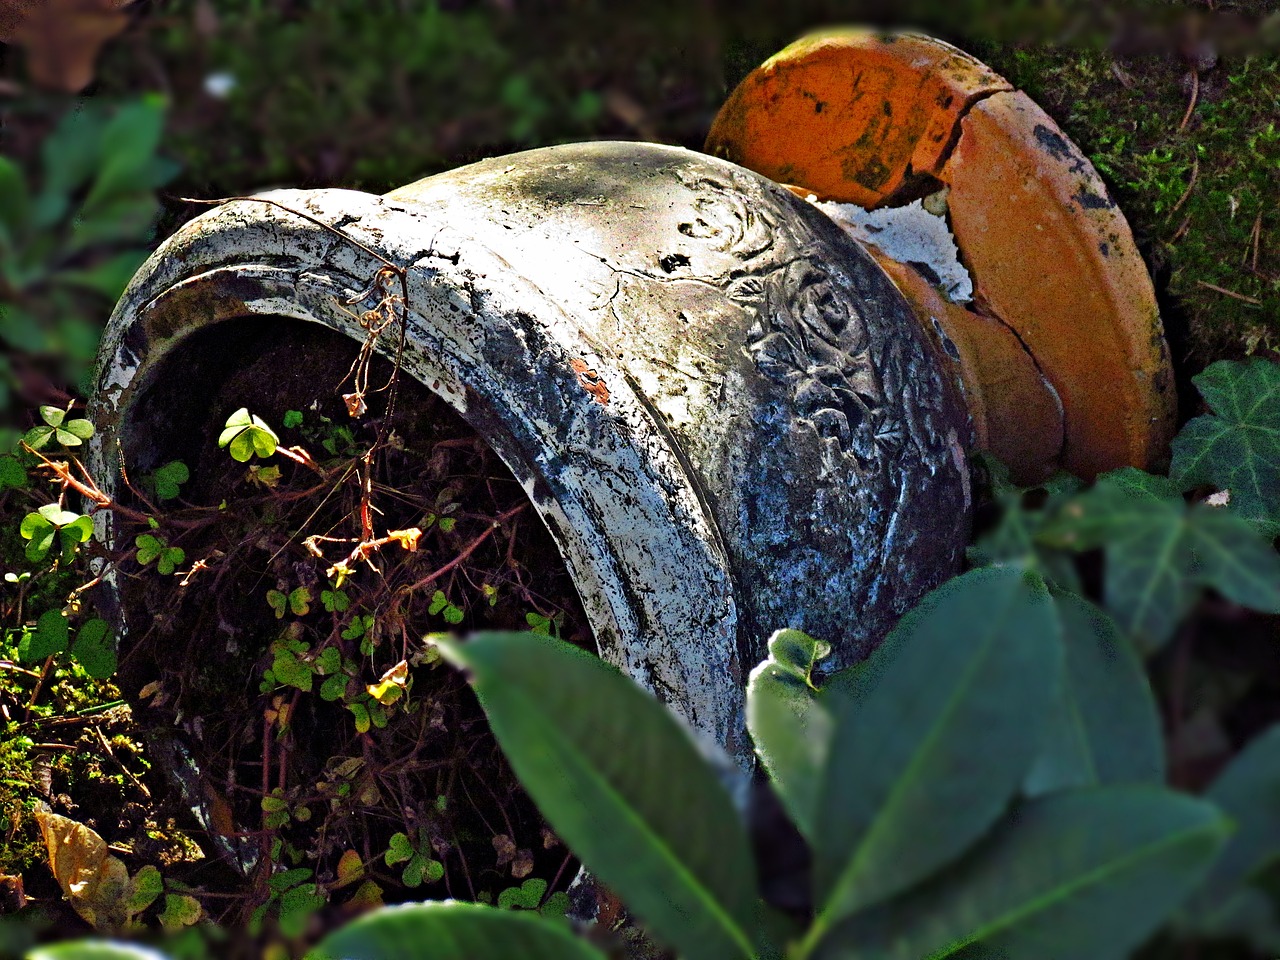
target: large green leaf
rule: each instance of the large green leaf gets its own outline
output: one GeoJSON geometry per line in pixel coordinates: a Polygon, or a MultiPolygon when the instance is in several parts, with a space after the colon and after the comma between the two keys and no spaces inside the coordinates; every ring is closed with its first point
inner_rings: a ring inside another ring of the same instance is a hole
{"type": "Polygon", "coordinates": [[[63,115],[58,124],[42,145],[43,177],[41,194],[36,202],[36,226],[47,229],[60,221],[67,212],[70,196],[89,180],[99,165],[99,149],[106,118],[102,105],[82,99],[63,115]]]}
{"type": "Polygon", "coordinates": [[[307,960],[511,960],[605,960],[605,955],[574,935],[566,923],[544,919],[534,912],[502,910],[480,904],[444,901],[381,908],[352,921],[328,936],[306,955],[307,960]]]}
{"type": "Polygon", "coordinates": [[[146,193],[155,189],[153,160],[160,141],[165,115],[164,99],[156,95],[148,95],[121,107],[107,124],[102,133],[100,147],[101,164],[84,205],[85,212],[122,196],[146,193]]]}
{"type": "Polygon", "coordinates": [[[0,155],[0,248],[8,257],[25,230],[30,213],[29,187],[21,170],[16,163],[0,155]]]}
{"type": "Polygon", "coordinates": [[[517,776],[557,834],[661,938],[671,942],[684,957],[725,959],[756,956],[751,937],[757,904],[755,874],[745,830],[716,774],[702,759],[688,731],[666,709],[616,669],[568,643],[536,634],[481,633],[464,644],[438,640],[448,659],[470,670],[476,693],[517,776]]]}
{"type": "Polygon", "coordinates": [[[154,949],[125,943],[96,940],[80,939],[36,947],[25,954],[25,960],[167,960],[167,955],[154,949]]]}
{"type": "Polygon", "coordinates": [[[1280,858],[1280,725],[1275,725],[1251,741],[1233,760],[1207,791],[1207,796],[1236,822],[1237,832],[1212,870],[1196,902],[1196,912],[1205,915],[1221,910],[1238,890],[1266,866],[1280,858]]]}
{"type": "Polygon", "coordinates": [[[860,960],[940,960],[947,957],[997,957],[1008,960],[1084,960],[1123,955],[1143,941],[1200,882],[1231,831],[1230,823],[1213,804],[1155,787],[1127,786],[1067,791],[1031,800],[1014,809],[995,831],[957,865],[905,897],[855,918],[832,933],[815,954],[821,958],[856,957],[860,960]]]}
{"type": "Polygon", "coordinates": [[[1066,670],[1056,698],[1045,742],[1022,788],[1030,796],[1071,787],[1147,782],[1160,785],[1164,779],[1164,749],[1159,712],[1141,661],[1129,640],[1119,632],[1112,619],[1087,600],[1071,594],[1055,590],[1054,603],[1063,628],[1066,670]]]}
{"type": "Polygon", "coordinates": [[[1043,738],[1051,695],[1060,680],[1062,653],[1058,625],[1047,589],[1038,574],[1008,567],[978,569],[942,585],[905,617],[844,690],[833,706],[837,719],[816,819],[815,886],[821,906],[812,939],[845,916],[904,890],[961,854],[996,820],[1023,778],[1043,738]]]}
{"type": "Polygon", "coordinates": [[[1167,641],[1202,589],[1210,586],[1237,603],[1266,612],[1280,612],[1280,555],[1244,520],[1222,509],[1202,503],[1188,506],[1174,482],[1128,467],[1100,476],[1094,488],[1068,502],[1040,536],[1053,544],[1084,550],[1102,547],[1105,551],[1104,592],[1106,605],[1121,627],[1149,650],[1167,641]]]}
{"type": "Polygon", "coordinates": [[[1264,526],[1273,537],[1280,529],[1280,366],[1257,357],[1243,362],[1218,361],[1192,379],[1213,412],[1190,421],[1173,441],[1173,458],[1169,475],[1185,486],[1205,484],[1230,491],[1229,509],[1264,526]]]}
{"type": "Polygon", "coordinates": [[[787,812],[812,846],[819,841],[814,827],[814,817],[833,724],[831,714],[820,701],[811,677],[816,662],[830,653],[830,646],[795,630],[780,630],[768,641],[769,657],[752,671],[747,688],[747,724],[757,752],[787,812]]]}

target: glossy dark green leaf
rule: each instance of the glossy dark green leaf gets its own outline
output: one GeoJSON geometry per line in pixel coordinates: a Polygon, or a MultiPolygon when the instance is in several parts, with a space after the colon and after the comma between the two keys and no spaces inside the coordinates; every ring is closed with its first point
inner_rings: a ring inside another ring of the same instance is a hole
{"type": "Polygon", "coordinates": [[[87,212],[108,201],[124,195],[144,193],[158,185],[152,182],[151,164],[160,141],[165,115],[164,100],[152,94],[123,105],[103,128],[100,144],[101,160],[95,180],[86,198],[84,206],[87,212]]]}
{"type": "Polygon", "coordinates": [[[998,818],[1025,775],[1043,739],[1051,696],[1059,681],[1063,657],[1058,624],[1047,589],[1039,575],[1007,566],[974,570],[941,586],[905,617],[844,690],[845,703],[832,705],[837,718],[816,820],[815,885],[820,906],[817,927],[828,928],[847,915],[902,891],[958,856],[998,818]]]}
{"type": "Polygon", "coordinates": [[[148,255],[148,250],[136,249],[114,254],[82,269],[61,271],[59,275],[60,282],[92,291],[110,300],[116,301],[148,255]]]}
{"type": "Polygon", "coordinates": [[[1174,482],[1128,467],[1100,476],[1094,488],[1068,502],[1040,536],[1048,542],[1078,550],[1105,549],[1104,604],[1122,628],[1150,651],[1168,640],[1203,588],[1213,587],[1229,599],[1263,612],[1280,612],[1280,556],[1248,522],[1222,509],[1205,504],[1187,505],[1174,482]]]}
{"type": "Polygon", "coordinates": [[[747,724],[757,752],[790,817],[811,844],[817,841],[813,822],[833,725],[830,713],[818,700],[818,692],[811,679],[816,662],[830,653],[830,646],[794,629],[775,632],[768,642],[769,658],[752,671],[747,688],[747,724]]]}
{"type": "Polygon", "coordinates": [[[1067,791],[1031,800],[1014,809],[999,826],[958,864],[904,897],[855,918],[834,932],[814,955],[822,958],[855,957],[859,960],[909,960],[986,957],[1014,960],[1084,960],[1125,955],[1154,931],[1202,879],[1231,832],[1230,822],[1213,804],[1156,787],[1128,786],[1067,791]]]}
{"type": "Polygon", "coordinates": [[[81,99],[65,113],[42,145],[42,160],[43,170],[41,194],[36,203],[37,225],[44,228],[51,227],[63,218],[67,210],[70,195],[87,182],[99,165],[99,147],[107,118],[100,104],[81,99]]]}
{"type": "Polygon", "coordinates": [[[1190,420],[1174,440],[1170,477],[1184,486],[1205,484],[1230,491],[1229,509],[1265,527],[1273,537],[1280,529],[1280,366],[1258,357],[1241,362],[1217,361],[1192,379],[1213,412],[1190,420]]]}
{"type": "Polygon", "coordinates": [[[26,228],[30,215],[30,191],[24,175],[15,162],[0,155],[0,250],[11,251],[16,245],[26,228]]]}
{"type": "Polygon", "coordinates": [[[1264,867],[1280,857],[1280,725],[1274,725],[1253,739],[1232,761],[1207,791],[1207,796],[1237,823],[1237,831],[1211,872],[1197,901],[1198,911],[1205,914],[1220,909],[1235,893],[1264,867]]]}
{"type": "Polygon", "coordinates": [[[1199,897],[1174,928],[1184,939],[1237,941],[1249,944],[1259,957],[1280,957],[1280,915],[1273,896],[1263,889],[1252,886],[1238,886],[1235,891],[1220,901],[1208,902],[1199,897]]]}
{"type": "Polygon", "coordinates": [[[16,457],[5,455],[0,457],[0,491],[7,489],[24,489],[27,485],[28,479],[26,471],[16,457]]]}
{"type": "Polygon", "coordinates": [[[703,760],[688,731],[652,697],[610,665],[568,643],[535,634],[488,633],[461,644],[440,638],[439,647],[452,662],[467,669],[495,736],[521,782],[557,834],[603,882],[613,889],[656,936],[672,944],[684,957],[726,959],[756,956],[750,937],[756,911],[755,873],[744,828],[719,778],[703,760]]]}
{"type": "Polygon", "coordinates": [[[117,942],[83,939],[45,945],[34,948],[25,954],[26,960],[166,960],[167,955],[154,949],[117,942]]]}
{"type": "Polygon", "coordinates": [[[1054,602],[1063,630],[1066,671],[1058,690],[1045,741],[1022,788],[1030,796],[1071,787],[1136,783],[1161,784],[1164,780],[1164,748],[1160,715],[1141,660],[1131,643],[1108,616],[1084,598],[1054,590],[1054,602]]]}
{"type": "Polygon", "coordinates": [[[544,919],[535,912],[501,910],[480,904],[443,901],[380,908],[353,921],[331,934],[306,955],[307,960],[515,960],[605,960],[605,955],[574,935],[565,923],[544,919]]]}

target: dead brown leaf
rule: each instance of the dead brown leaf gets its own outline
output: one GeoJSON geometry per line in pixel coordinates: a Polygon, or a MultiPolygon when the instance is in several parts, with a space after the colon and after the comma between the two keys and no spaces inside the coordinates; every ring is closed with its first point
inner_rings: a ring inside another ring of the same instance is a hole
{"type": "Polygon", "coordinates": [[[91,83],[98,54],[105,43],[125,29],[129,20],[123,9],[133,0],[0,0],[0,41],[24,47],[30,79],[38,85],[71,93],[78,92],[91,83]]]}
{"type": "Polygon", "coordinates": [[[49,812],[37,811],[35,815],[45,841],[51,870],[59,885],[77,913],[85,920],[99,930],[116,930],[124,927],[129,919],[129,902],[132,896],[132,887],[127,869],[122,861],[109,854],[106,842],[94,831],[76,821],[49,812]]]}

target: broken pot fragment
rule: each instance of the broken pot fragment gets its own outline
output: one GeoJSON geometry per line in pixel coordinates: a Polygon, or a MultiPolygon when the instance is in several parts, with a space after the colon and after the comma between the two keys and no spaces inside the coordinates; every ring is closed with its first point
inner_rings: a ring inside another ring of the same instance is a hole
{"type": "Polygon", "coordinates": [[[959,367],[980,437],[1025,480],[1039,480],[1059,466],[1086,478],[1119,466],[1154,467],[1166,456],[1175,410],[1169,359],[1151,282],[1126,223],[1091,164],[1038,106],[973,58],[938,40],[916,35],[841,29],[800,40],[752,72],[732,94],[714,123],[705,148],[823,200],[896,207],[945,184],[946,217],[975,290],[972,310],[936,309],[923,300],[920,270],[908,263],[890,273],[921,316],[943,327],[951,341],[969,346],[959,367]],[[1050,399],[1043,397],[1042,381],[1061,402],[1061,428],[1054,425],[1050,399]],[[1062,445],[1045,460],[1046,439],[1059,435],[1062,445]],[[1010,336],[1026,351],[1027,359],[1011,357],[1010,336]],[[1004,325],[1004,330],[972,320],[973,313],[1004,325]]]}

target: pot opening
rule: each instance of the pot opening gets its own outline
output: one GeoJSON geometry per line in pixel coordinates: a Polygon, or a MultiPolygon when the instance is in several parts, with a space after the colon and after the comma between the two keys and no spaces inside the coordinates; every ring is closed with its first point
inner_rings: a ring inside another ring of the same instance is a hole
{"type": "Polygon", "coordinates": [[[402,373],[388,414],[392,365],[378,358],[369,367],[366,415],[353,419],[343,398],[360,345],[322,325],[284,317],[246,317],[211,325],[183,339],[148,375],[119,430],[134,506],[160,518],[156,529],[120,527],[117,544],[140,550],[121,565],[120,603],[128,634],[121,653],[120,682],[172,762],[173,809],[198,809],[208,841],[198,883],[213,869],[261,885],[272,869],[304,867],[331,890],[331,902],[439,898],[494,899],[529,876],[548,880],[547,897],[570,882],[577,866],[547,827],[510,772],[462,675],[439,663],[423,636],[441,630],[541,630],[595,649],[578,594],[553,541],[515,478],[481,437],[438,396],[402,373]],[[250,430],[221,449],[217,442],[234,412],[248,410],[250,430]],[[274,455],[237,461],[269,433],[279,439],[274,455]],[[359,883],[338,866],[360,862],[359,883]]]}

